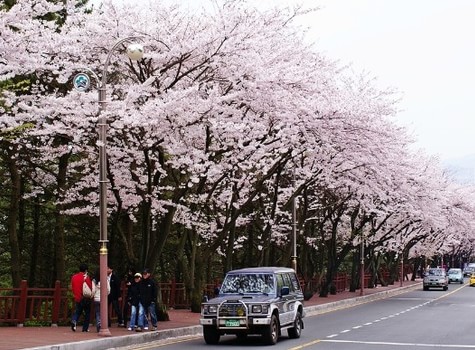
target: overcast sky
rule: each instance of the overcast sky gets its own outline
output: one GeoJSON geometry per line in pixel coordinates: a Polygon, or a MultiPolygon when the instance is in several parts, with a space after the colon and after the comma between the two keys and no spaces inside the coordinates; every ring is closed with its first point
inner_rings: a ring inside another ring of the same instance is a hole
{"type": "MultiPolygon", "coordinates": [[[[319,6],[320,10],[301,19],[302,24],[310,27],[309,40],[314,41],[318,50],[324,52],[329,58],[340,60],[342,64],[352,64],[354,70],[367,72],[376,77],[381,88],[394,87],[403,93],[403,100],[400,106],[403,111],[397,116],[397,121],[408,128],[411,134],[417,139],[416,148],[422,148],[428,155],[439,155],[442,160],[475,154],[474,88],[475,80],[475,0],[255,0],[248,3],[264,6],[303,4],[312,7],[319,6]]],[[[210,0],[164,0],[181,4],[186,7],[209,6],[210,0]]],[[[116,0],[137,3],[137,0],[116,0]]]]}
{"type": "MultiPolygon", "coordinates": [[[[328,56],[352,63],[359,70],[366,70],[373,74],[383,86],[394,86],[403,92],[402,112],[398,116],[399,121],[408,127],[417,139],[417,146],[425,149],[428,154],[437,154],[443,159],[454,158],[475,154],[475,115],[474,111],[475,79],[475,0],[320,0],[321,9],[308,20],[312,27],[312,34],[316,39],[318,47],[326,52],[328,56]]],[[[308,0],[305,3],[317,3],[308,0]]]]}

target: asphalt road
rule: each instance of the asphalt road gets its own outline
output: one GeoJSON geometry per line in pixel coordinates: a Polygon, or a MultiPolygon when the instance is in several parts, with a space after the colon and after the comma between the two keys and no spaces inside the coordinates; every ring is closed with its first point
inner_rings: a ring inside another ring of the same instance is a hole
{"type": "MultiPolygon", "coordinates": [[[[303,349],[328,350],[362,350],[375,349],[380,350],[439,349],[475,349],[475,288],[458,284],[451,284],[448,291],[437,290],[423,291],[422,288],[389,298],[339,310],[320,315],[305,318],[305,326],[300,339],[289,339],[285,331],[277,345],[270,347],[274,350],[296,350],[303,349]]],[[[257,348],[261,347],[270,348],[262,343],[259,337],[251,336],[242,342],[233,336],[223,336],[219,345],[213,346],[206,345],[202,337],[197,337],[174,339],[127,348],[144,350],[157,349],[177,350],[185,348],[210,349],[257,348]]]]}

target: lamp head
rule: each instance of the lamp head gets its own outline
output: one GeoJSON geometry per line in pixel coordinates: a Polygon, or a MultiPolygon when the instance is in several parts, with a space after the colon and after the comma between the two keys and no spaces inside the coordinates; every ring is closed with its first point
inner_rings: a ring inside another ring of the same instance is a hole
{"type": "Polygon", "coordinates": [[[142,45],[140,44],[130,44],[127,48],[127,54],[130,59],[135,61],[138,60],[142,59],[144,53],[144,49],[142,45]]]}

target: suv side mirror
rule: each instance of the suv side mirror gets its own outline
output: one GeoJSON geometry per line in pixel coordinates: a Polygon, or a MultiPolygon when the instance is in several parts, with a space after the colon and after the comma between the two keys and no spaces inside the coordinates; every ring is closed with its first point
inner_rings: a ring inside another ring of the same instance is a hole
{"type": "Polygon", "coordinates": [[[289,287],[285,286],[283,288],[282,286],[281,292],[281,296],[289,295],[290,291],[289,287]]]}

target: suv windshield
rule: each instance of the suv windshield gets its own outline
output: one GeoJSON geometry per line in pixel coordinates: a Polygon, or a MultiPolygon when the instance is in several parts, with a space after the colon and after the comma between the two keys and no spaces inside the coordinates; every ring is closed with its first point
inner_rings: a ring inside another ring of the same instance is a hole
{"type": "Polygon", "coordinates": [[[275,293],[274,279],[272,274],[228,274],[225,278],[222,284],[221,289],[221,294],[232,293],[264,293],[266,294],[275,293]]]}

